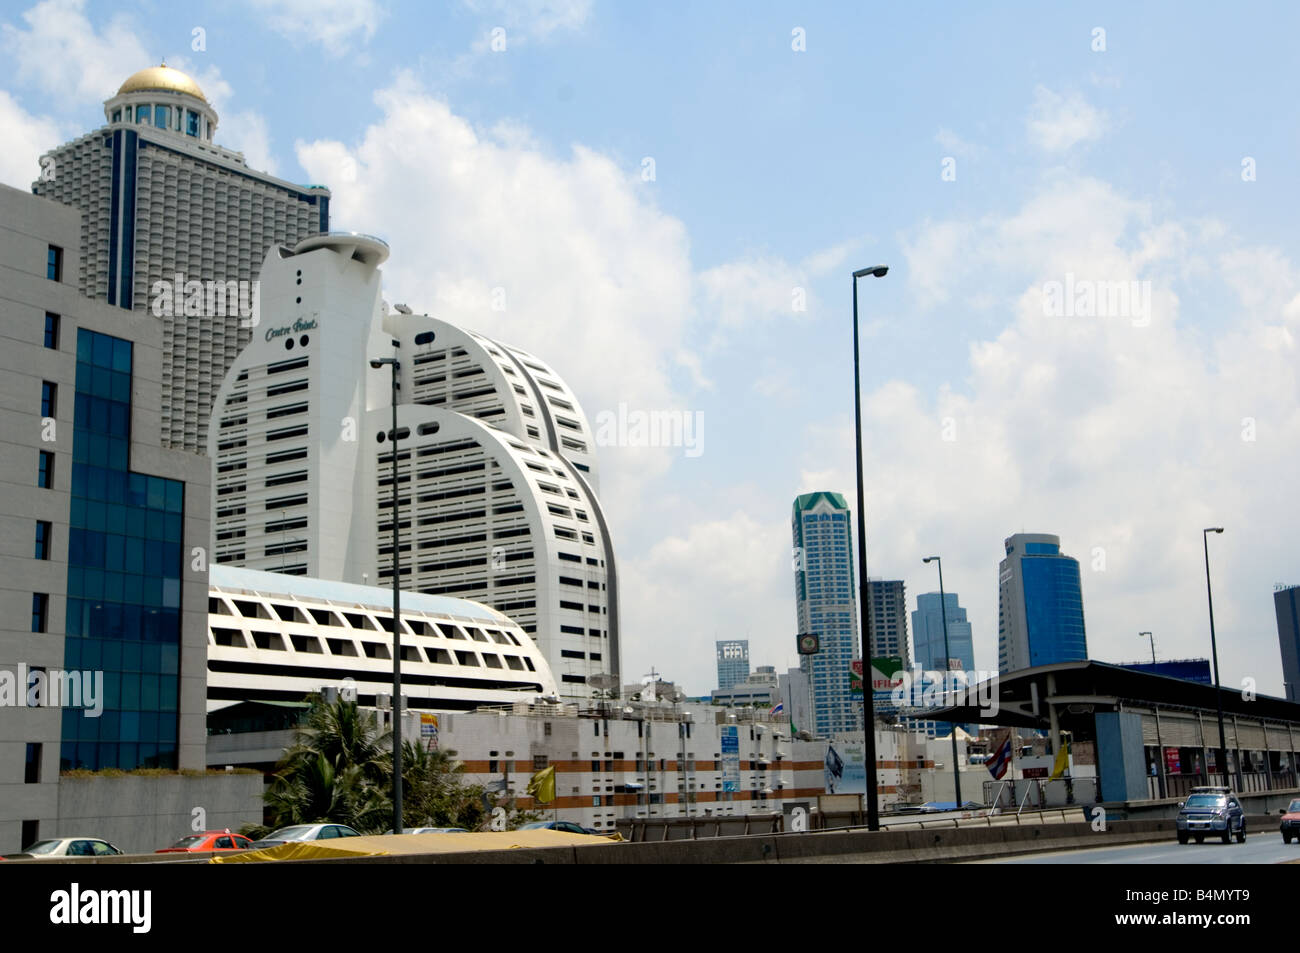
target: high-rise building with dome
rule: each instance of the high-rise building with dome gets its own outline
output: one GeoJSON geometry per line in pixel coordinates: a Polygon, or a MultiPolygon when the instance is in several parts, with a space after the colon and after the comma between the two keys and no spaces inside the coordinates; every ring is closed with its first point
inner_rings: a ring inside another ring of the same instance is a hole
{"type": "Polygon", "coordinates": [[[32,185],[35,193],[75,207],[82,212],[79,274],[70,277],[85,295],[125,309],[152,312],[160,322],[164,356],[161,432],[163,447],[203,452],[213,399],[231,362],[252,337],[252,286],[237,283],[255,281],[268,247],[291,244],[329,229],[329,190],[321,186],[296,185],[249,168],[242,154],[214,144],[218,115],[194,80],[183,72],[160,64],[134,73],[104,105],[106,125],[50,151],[41,158],[41,178],[32,185]],[[189,297],[197,307],[169,307],[183,302],[179,295],[158,295],[158,289],[194,281],[221,291],[221,296],[189,297]]]}

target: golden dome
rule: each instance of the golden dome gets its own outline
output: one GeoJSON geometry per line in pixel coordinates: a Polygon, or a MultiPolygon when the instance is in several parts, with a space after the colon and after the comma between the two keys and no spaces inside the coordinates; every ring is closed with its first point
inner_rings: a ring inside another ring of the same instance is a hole
{"type": "Polygon", "coordinates": [[[140,70],[128,78],[118,90],[118,95],[139,91],[161,90],[186,94],[201,100],[206,104],[207,100],[198,85],[187,74],[163,65],[140,70]]]}

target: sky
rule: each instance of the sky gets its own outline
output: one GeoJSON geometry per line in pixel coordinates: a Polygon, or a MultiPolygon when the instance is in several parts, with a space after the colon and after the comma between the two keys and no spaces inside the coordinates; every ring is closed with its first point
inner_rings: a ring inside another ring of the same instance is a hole
{"type": "Polygon", "coordinates": [[[132,72],[161,60],[194,76],[220,115],[214,140],[285,180],[330,186],[332,227],[376,234],[390,242],[384,296],[537,353],[566,378],[593,424],[602,412],[679,411],[698,423],[693,447],[601,446],[599,484],[619,559],[625,681],[654,669],[699,695],[715,685],[714,640],[749,638],[752,664],[796,665],[790,510],[796,494],[827,489],[855,498],[851,272],[880,263],[891,271],[859,285],[868,565],[870,576],[906,580],[909,603],[938,585],[927,555],[942,554],[946,587],[970,613],[977,668],[996,669],[998,561],[1012,532],[1052,532],[1080,563],[1090,657],[1107,662],[1149,658],[1148,629],[1159,658],[1205,657],[1210,649],[1202,528],[1225,526],[1209,543],[1223,683],[1282,693],[1273,585],[1299,583],[1300,251],[1294,229],[1300,166],[1293,45],[1300,14],[1288,4],[1245,4],[1228,17],[1209,3],[927,5],[754,3],[630,4],[585,0],[227,0],[221,3],[0,2],[0,17],[0,182],[29,188],[43,150],[104,124],[102,104],[132,72]]]}

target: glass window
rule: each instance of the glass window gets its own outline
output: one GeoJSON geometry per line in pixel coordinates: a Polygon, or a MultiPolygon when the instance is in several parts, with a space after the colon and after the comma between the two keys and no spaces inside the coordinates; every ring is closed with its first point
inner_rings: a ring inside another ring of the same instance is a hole
{"type": "Polygon", "coordinates": [[[120,108],[112,111],[111,121],[114,123],[120,122],[122,114],[122,110],[120,108]]]}
{"type": "Polygon", "coordinates": [[[50,540],[52,530],[50,521],[36,521],[35,546],[35,558],[44,560],[49,558],[50,540]]]}
{"type": "Polygon", "coordinates": [[[47,279],[61,282],[62,258],[63,249],[59,246],[49,245],[47,255],[47,279]]]}
{"type": "Polygon", "coordinates": [[[154,105],[154,124],[157,128],[164,129],[168,129],[170,107],[165,105],[154,105]]]}
{"type": "Polygon", "coordinates": [[[54,453],[47,451],[39,451],[38,478],[38,486],[42,488],[53,488],[54,453]]]}
{"type": "Polygon", "coordinates": [[[151,107],[148,105],[136,105],[135,118],[137,124],[147,124],[150,119],[151,107]]]}
{"type": "Polygon", "coordinates": [[[38,743],[28,743],[26,746],[25,783],[38,783],[40,779],[40,769],[42,745],[38,743]]]}
{"type": "Polygon", "coordinates": [[[192,110],[186,110],[186,123],[185,134],[197,137],[199,134],[199,114],[192,110]]]}
{"type": "Polygon", "coordinates": [[[42,593],[34,593],[32,604],[32,633],[42,633],[47,631],[48,603],[48,594],[42,593]]]}
{"type": "Polygon", "coordinates": [[[56,406],[57,386],[54,382],[42,381],[41,416],[44,418],[50,418],[56,416],[56,406]]]}
{"type": "Polygon", "coordinates": [[[44,344],[45,348],[58,349],[59,315],[47,311],[45,315],[44,344]]]}

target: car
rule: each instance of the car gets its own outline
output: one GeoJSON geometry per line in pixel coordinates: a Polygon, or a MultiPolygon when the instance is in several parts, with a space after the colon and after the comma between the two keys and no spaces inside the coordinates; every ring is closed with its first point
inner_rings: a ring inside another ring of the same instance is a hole
{"type": "Polygon", "coordinates": [[[362,836],[357,831],[345,825],[329,823],[308,825],[292,825],[278,829],[264,838],[255,841],[250,845],[253,850],[277,846],[289,842],[304,842],[334,839],[344,837],[362,836]]]}
{"type": "Polygon", "coordinates": [[[1284,843],[1290,843],[1293,837],[1300,843],[1300,798],[1292,800],[1288,806],[1282,813],[1280,828],[1284,843]]]}
{"type": "Polygon", "coordinates": [[[1180,811],[1176,819],[1177,840],[1181,844],[1186,844],[1193,837],[1199,845],[1209,833],[1220,836],[1224,844],[1229,843],[1234,835],[1239,843],[1244,843],[1247,831],[1245,813],[1236,795],[1228,787],[1206,786],[1193,787],[1186,801],[1180,803],[1180,811]]]}
{"type": "MultiPolygon", "coordinates": [[[[435,833],[439,834],[448,833],[469,833],[467,829],[455,827],[417,827],[413,828],[403,828],[403,834],[424,834],[435,833]]],[[[394,830],[390,829],[384,832],[387,835],[392,835],[394,830]]]]}
{"type": "Polygon", "coordinates": [[[27,847],[20,853],[7,855],[5,859],[36,859],[79,856],[110,856],[124,854],[122,850],[103,839],[87,837],[64,837],[37,841],[27,847]]]}
{"type": "Polygon", "coordinates": [[[527,830],[546,829],[581,834],[600,834],[597,831],[583,827],[573,822],[560,820],[534,822],[521,826],[519,830],[527,830]]]}
{"type": "Polygon", "coordinates": [[[155,853],[199,852],[224,852],[249,849],[253,843],[251,839],[238,834],[234,834],[227,829],[220,831],[207,831],[186,836],[167,848],[156,850],[155,853]]]}

